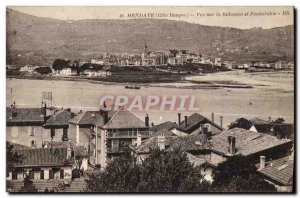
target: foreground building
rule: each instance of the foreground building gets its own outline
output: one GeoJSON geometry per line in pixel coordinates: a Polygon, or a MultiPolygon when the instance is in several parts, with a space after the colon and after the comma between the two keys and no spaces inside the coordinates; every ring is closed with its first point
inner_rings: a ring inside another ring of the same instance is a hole
{"type": "Polygon", "coordinates": [[[10,142],[20,144],[28,147],[35,148],[42,148],[43,138],[43,126],[47,118],[46,111],[46,106],[43,105],[39,108],[18,108],[15,103],[10,106],[6,108],[6,140],[10,142]]]}
{"type": "Polygon", "coordinates": [[[143,139],[150,138],[149,125],[149,117],[146,115],[145,122],[141,120],[133,114],[124,108],[121,108],[117,111],[112,110],[108,111],[92,111],[82,112],[69,121],[70,139],[78,144],[83,146],[87,149],[89,158],[89,163],[94,166],[98,166],[102,168],[106,167],[107,163],[108,163],[126,152],[127,146],[135,143],[139,134],[143,139]]]}
{"type": "Polygon", "coordinates": [[[254,162],[259,162],[260,156],[265,156],[269,159],[277,159],[281,157],[286,156],[292,146],[292,141],[288,139],[279,139],[274,136],[258,133],[243,129],[236,128],[231,130],[227,130],[213,136],[209,139],[203,130],[200,134],[184,136],[154,136],[147,140],[143,141],[139,145],[139,141],[135,145],[131,147],[133,153],[139,163],[148,156],[149,150],[157,147],[166,150],[171,150],[175,148],[180,148],[186,152],[191,163],[192,163],[196,166],[200,167],[200,171],[206,180],[213,181],[214,170],[217,170],[219,164],[226,161],[229,158],[235,155],[240,155],[254,162]]]}

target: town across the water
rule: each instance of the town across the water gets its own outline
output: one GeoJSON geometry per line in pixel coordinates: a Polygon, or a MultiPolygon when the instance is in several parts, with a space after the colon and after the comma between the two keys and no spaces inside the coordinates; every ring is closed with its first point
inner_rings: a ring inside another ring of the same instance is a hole
{"type": "MultiPolygon", "coordinates": [[[[214,56],[203,54],[197,51],[189,50],[171,49],[167,52],[149,50],[146,43],[138,54],[133,54],[122,53],[116,54],[103,53],[95,57],[91,56],[88,58],[72,60],[64,59],[56,59],[49,65],[32,65],[28,64],[24,65],[17,64],[7,65],[7,76],[34,78],[34,77],[53,78],[72,78],[73,80],[82,78],[102,81],[131,83],[130,82],[150,83],[161,82],[174,82],[179,81],[182,77],[193,74],[201,74],[228,71],[235,69],[245,70],[247,72],[271,72],[294,69],[294,62],[286,59],[275,59],[271,62],[257,61],[238,62],[222,58],[222,54],[219,56],[214,56]],[[135,80],[128,77],[135,74],[135,80]]],[[[19,54],[20,57],[27,55],[25,54],[19,54]]]]}

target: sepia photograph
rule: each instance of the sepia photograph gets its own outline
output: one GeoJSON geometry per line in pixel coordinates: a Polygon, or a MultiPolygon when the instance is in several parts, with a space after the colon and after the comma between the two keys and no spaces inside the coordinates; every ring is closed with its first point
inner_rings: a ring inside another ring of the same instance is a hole
{"type": "Polygon", "coordinates": [[[15,6],[6,6],[6,138],[6,190],[9,194],[24,193],[236,193],[296,193],[295,177],[296,167],[294,154],[296,146],[295,109],[295,29],[294,24],[295,8],[291,6],[15,6]]]}

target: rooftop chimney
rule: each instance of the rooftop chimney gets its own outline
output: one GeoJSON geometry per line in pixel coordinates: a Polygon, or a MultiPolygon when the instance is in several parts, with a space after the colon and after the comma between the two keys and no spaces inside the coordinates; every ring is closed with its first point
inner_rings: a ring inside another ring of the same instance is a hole
{"type": "Polygon", "coordinates": [[[185,126],[186,128],[188,124],[187,120],[188,116],[184,116],[185,118],[185,126]]]}
{"type": "Polygon", "coordinates": [[[178,127],[180,125],[181,121],[181,113],[178,113],[178,127]]]}
{"type": "Polygon", "coordinates": [[[211,113],[211,119],[214,124],[214,113],[211,113]]]}
{"type": "Polygon", "coordinates": [[[148,114],[146,114],[145,121],[145,126],[148,127],[149,127],[149,118],[148,114]]]}
{"type": "Polygon", "coordinates": [[[263,156],[260,156],[260,165],[259,170],[261,170],[265,168],[265,158],[267,157],[263,156]]]}
{"type": "Polygon", "coordinates": [[[165,148],[165,136],[158,136],[158,146],[160,150],[164,150],[165,148]]]}
{"type": "Polygon", "coordinates": [[[234,155],[236,152],[235,141],[235,137],[229,136],[228,137],[228,141],[229,147],[228,148],[228,152],[230,155],[234,155]]]}
{"type": "Polygon", "coordinates": [[[220,116],[220,126],[223,127],[222,124],[223,126],[223,116],[220,116]]]}
{"type": "Polygon", "coordinates": [[[137,142],[136,140],[137,146],[140,146],[142,141],[142,138],[140,133],[138,133],[137,136],[137,142]]]}

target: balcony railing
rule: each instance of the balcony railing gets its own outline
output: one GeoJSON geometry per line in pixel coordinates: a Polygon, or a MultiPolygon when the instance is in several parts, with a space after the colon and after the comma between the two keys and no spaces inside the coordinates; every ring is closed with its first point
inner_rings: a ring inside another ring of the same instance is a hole
{"type": "Polygon", "coordinates": [[[141,137],[145,138],[150,137],[150,135],[149,131],[138,131],[140,132],[134,131],[118,131],[114,132],[108,132],[108,138],[112,139],[117,138],[115,139],[120,138],[137,138],[137,134],[141,134],[141,137]]]}
{"type": "Polygon", "coordinates": [[[121,147],[117,148],[107,148],[107,152],[110,153],[123,153],[128,151],[128,148],[124,148],[121,147]]]}

